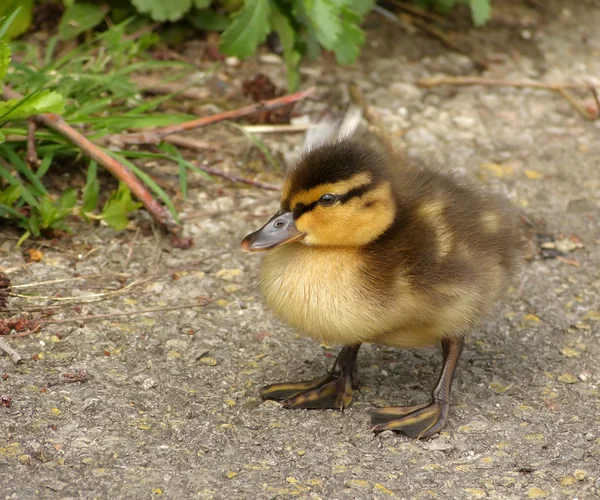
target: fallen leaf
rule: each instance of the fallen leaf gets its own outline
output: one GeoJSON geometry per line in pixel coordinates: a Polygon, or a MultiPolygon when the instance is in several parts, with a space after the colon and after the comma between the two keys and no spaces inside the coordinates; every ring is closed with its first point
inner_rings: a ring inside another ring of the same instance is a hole
{"type": "Polygon", "coordinates": [[[43,253],[39,250],[35,249],[28,249],[27,251],[29,255],[28,256],[28,262],[37,262],[43,259],[43,253]]]}

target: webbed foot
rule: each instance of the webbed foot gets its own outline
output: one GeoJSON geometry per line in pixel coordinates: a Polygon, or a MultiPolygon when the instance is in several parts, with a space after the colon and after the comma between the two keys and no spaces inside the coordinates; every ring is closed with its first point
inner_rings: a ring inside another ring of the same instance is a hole
{"type": "Polygon", "coordinates": [[[372,413],[371,420],[373,426],[373,432],[377,434],[387,430],[398,431],[403,433],[410,437],[421,439],[429,437],[441,431],[445,426],[448,414],[449,407],[449,403],[439,402],[433,402],[429,404],[406,407],[390,407],[377,410],[372,413]]]}
{"type": "Polygon", "coordinates": [[[450,394],[455,372],[463,347],[464,341],[461,337],[442,340],[443,364],[439,378],[432,392],[432,403],[414,406],[400,407],[391,407],[375,410],[372,414],[371,422],[373,426],[373,433],[378,434],[387,430],[398,431],[414,438],[426,438],[438,433],[444,428],[447,420],[450,404],[450,394]]]}
{"type": "Polygon", "coordinates": [[[354,379],[354,374],[358,350],[360,346],[343,347],[337,358],[333,368],[329,374],[314,380],[292,383],[277,383],[263,387],[260,391],[261,398],[279,400],[285,408],[296,409],[323,409],[330,408],[342,410],[351,404],[353,397],[353,389],[357,389],[354,379]]]}

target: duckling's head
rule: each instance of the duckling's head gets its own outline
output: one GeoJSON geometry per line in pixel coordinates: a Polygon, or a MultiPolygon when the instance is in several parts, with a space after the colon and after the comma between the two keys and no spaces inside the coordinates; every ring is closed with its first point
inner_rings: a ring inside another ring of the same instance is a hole
{"type": "Polygon", "coordinates": [[[322,246],[359,247],[374,241],[390,227],[395,217],[396,209],[387,158],[370,145],[348,139],[320,146],[308,151],[288,174],[283,190],[280,210],[260,229],[244,238],[241,249],[246,252],[265,251],[287,243],[299,241],[308,246],[322,246]]]}

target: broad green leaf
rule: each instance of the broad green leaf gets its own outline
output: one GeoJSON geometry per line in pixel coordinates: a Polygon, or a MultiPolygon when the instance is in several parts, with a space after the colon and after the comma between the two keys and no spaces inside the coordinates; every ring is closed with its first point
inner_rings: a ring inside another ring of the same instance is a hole
{"type": "Polygon", "coordinates": [[[195,28],[205,31],[221,32],[227,29],[231,23],[229,18],[210,9],[199,9],[191,12],[186,18],[195,28]]]}
{"type": "Polygon", "coordinates": [[[130,191],[123,182],[119,182],[119,187],[111,196],[104,206],[101,216],[109,226],[116,230],[122,230],[126,228],[129,221],[127,215],[131,212],[136,210],[143,205],[140,203],[133,202],[130,191]]]}
{"type": "Polygon", "coordinates": [[[103,21],[105,12],[102,6],[88,3],[76,3],[66,9],[62,16],[61,20],[58,27],[58,34],[60,39],[64,41],[70,40],[87,31],[95,27],[103,21]]]}
{"type": "Polygon", "coordinates": [[[329,50],[334,50],[337,42],[341,34],[342,28],[340,20],[340,6],[333,0],[303,0],[307,13],[315,30],[317,38],[322,46],[329,50]]]}
{"type": "Polygon", "coordinates": [[[0,6],[0,16],[9,15],[0,26],[0,38],[4,38],[10,40],[16,38],[26,32],[32,22],[33,0],[3,0],[0,6]]]}
{"type": "Polygon", "coordinates": [[[292,92],[296,90],[300,81],[300,76],[298,68],[301,59],[301,55],[296,49],[296,33],[291,24],[289,18],[282,13],[276,5],[273,9],[271,17],[271,24],[273,28],[277,33],[281,42],[283,49],[283,54],[286,65],[288,86],[288,90],[292,92]]]}
{"type": "Polygon", "coordinates": [[[362,16],[343,6],[341,13],[341,22],[342,30],[334,49],[338,63],[343,64],[351,64],[355,62],[360,52],[360,48],[364,42],[365,38],[362,30],[359,25],[362,16]]]}
{"type": "Polygon", "coordinates": [[[373,0],[352,0],[349,6],[350,8],[361,16],[364,16],[371,11],[376,2],[373,0]]]}
{"type": "Polygon", "coordinates": [[[491,5],[490,0],[470,0],[470,5],[473,22],[476,26],[480,26],[486,23],[490,19],[491,15],[491,5]]]}
{"type": "Polygon", "coordinates": [[[12,120],[21,120],[40,113],[62,113],[64,110],[65,102],[62,96],[56,92],[48,90],[43,90],[31,96],[27,96],[25,99],[0,102],[0,122],[12,120]]]}
{"type": "Polygon", "coordinates": [[[68,210],[70,211],[75,206],[77,199],[77,191],[73,188],[67,188],[60,197],[57,201],[56,205],[61,209],[68,210]]]}
{"type": "Polygon", "coordinates": [[[0,81],[1,83],[6,74],[10,63],[11,57],[10,48],[6,42],[0,41],[0,81]]]}
{"type": "Polygon", "coordinates": [[[231,25],[222,33],[220,41],[220,51],[224,54],[231,56],[235,56],[243,59],[253,54],[259,45],[263,43],[270,31],[269,19],[271,11],[271,7],[270,0],[246,0],[242,9],[233,15],[231,25]]]}
{"type": "Polygon", "coordinates": [[[132,0],[132,3],[139,12],[149,15],[153,20],[162,22],[167,21],[175,22],[183,17],[192,7],[192,0],[132,0]]]}
{"type": "Polygon", "coordinates": [[[3,191],[0,191],[0,204],[11,206],[15,204],[18,199],[20,198],[24,188],[20,185],[11,185],[3,191]]]}
{"type": "Polygon", "coordinates": [[[212,1],[213,0],[193,0],[193,2],[194,6],[198,9],[205,9],[209,7],[211,5],[212,1]]]}

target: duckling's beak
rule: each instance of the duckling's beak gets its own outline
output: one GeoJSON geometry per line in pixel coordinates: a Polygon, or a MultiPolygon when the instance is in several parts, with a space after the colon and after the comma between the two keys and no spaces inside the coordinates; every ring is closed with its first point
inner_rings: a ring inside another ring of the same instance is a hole
{"type": "Polygon", "coordinates": [[[306,235],[296,228],[293,217],[291,212],[282,213],[278,212],[260,229],[246,236],[241,243],[241,248],[243,252],[258,252],[265,251],[290,242],[301,240],[306,235]]]}

